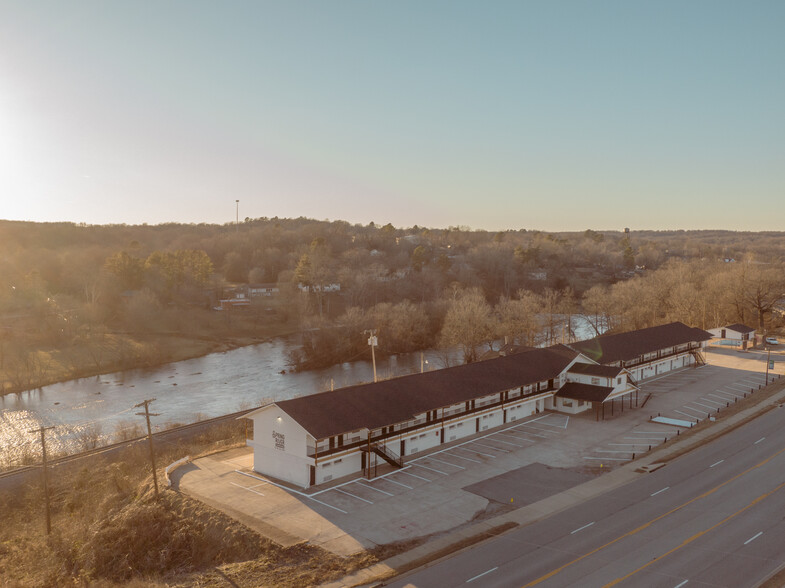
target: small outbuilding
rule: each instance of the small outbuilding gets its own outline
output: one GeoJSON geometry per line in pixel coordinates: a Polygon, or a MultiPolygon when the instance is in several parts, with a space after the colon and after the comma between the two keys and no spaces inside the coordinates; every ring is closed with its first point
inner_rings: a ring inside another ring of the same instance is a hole
{"type": "Polygon", "coordinates": [[[711,345],[728,346],[738,348],[744,350],[751,346],[754,346],[756,333],[755,329],[740,323],[734,324],[707,330],[712,336],[711,345]]]}

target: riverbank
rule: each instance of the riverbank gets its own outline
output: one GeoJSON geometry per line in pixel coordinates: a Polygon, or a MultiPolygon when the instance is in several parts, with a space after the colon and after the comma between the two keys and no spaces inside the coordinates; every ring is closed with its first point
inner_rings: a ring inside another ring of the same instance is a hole
{"type": "Polygon", "coordinates": [[[32,348],[25,351],[22,361],[0,361],[0,395],[7,395],[40,388],[65,381],[102,375],[128,370],[157,367],[174,362],[192,359],[260,343],[279,337],[291,335],[298,331],[296,325],[282,322],[263,325],[252,330],[242,326],[203,334],[172,332],[140,333],[120,332],[104,333],[83,338],[64,347],[32,348]]]}

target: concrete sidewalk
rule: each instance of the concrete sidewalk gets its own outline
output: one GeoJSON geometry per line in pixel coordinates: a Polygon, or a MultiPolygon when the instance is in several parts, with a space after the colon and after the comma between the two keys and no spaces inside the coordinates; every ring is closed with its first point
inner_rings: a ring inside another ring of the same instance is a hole
{"type": "Polygon", "coordinates": [[[580,504],[630,482],[645,473],[647,467],[654,467],[702,445],[761,414],[785,403],[785,381],[781,380],[772,384],[772,388],[779,390],[767,399],[727,417],[705,425],[658,448],[638,459],[600,477],[535,503],[471,526],[465,527],[346,577],[339,581],[324,584],[322,588],[346,588],[370,584],[438,560],[495,535],[494,530],[512,524],[519,526],[530,524],[580,504]]]}

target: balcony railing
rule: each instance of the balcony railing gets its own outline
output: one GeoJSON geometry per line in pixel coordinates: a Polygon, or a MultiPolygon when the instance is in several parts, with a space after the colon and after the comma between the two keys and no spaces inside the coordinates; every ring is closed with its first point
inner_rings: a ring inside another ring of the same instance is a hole
{"type": "MultiPolygon", "coordinates": [[[[530,392],[521,396],[513,397],[503,401],[498,401],[471,409],[467,410],[463,408],[452,413],[445,411],[443,420],[441,414],[437,419],[429,421],[418,419],[414,421],[408,421],[408,425],[382,435],[382,434],[371,435],[371,445],[387,439],[407,435],[412,432],[431,427],[440,427],[442,421],[451,420],[458,416],[466,416],[513,404],[519,401],[524,401],[536,396],[557,390],[557,386],[552,386],[545,389],[530,392]]],[[[353,449],[367,447],[368,443],[367,438],[357,442],[345,444],[341,446],[319,448],[318,457],[327,457],[353,449]]],[[[308,457],[315,457],[316,453],[312,447],[308,447],[308,457]]]]}

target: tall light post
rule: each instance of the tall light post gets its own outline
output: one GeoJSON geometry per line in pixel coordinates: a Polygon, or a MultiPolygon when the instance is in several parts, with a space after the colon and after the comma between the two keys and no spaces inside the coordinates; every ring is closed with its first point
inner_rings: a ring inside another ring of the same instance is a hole
{"type": "Polygon", "coordinates": [[[368,345],[371,346],[372,354],[372,358],[374,382],[377,382],[377,375],[375,357],[375,348],[378,344],[378,339],[376,336],[376,329],[372,329],[364,331],[369,334],[368,345]]]}
{"type": "Polygon", "coordinates": [[[236,232],[239,232],[239,199],[236,199],[236,232]]]}

